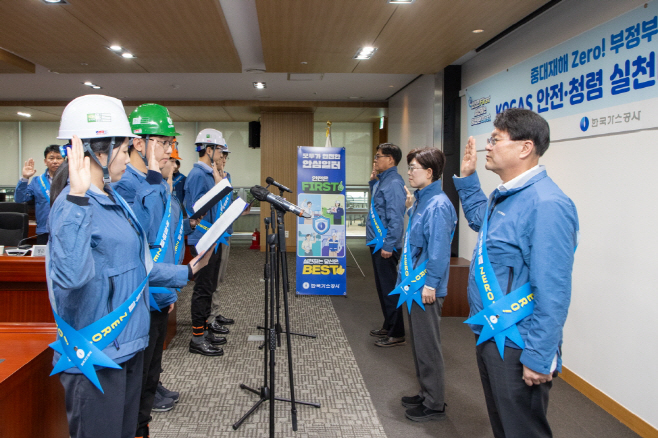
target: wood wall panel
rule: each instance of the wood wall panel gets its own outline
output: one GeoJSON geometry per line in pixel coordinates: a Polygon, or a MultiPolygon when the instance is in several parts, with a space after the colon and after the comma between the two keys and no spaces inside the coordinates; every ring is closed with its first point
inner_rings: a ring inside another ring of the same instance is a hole
{"type": "MultiPolygon", "coordinates": [[[[295,192],[284,196],[291,202],[297,204],[297,146],[313,146],[313,130],[314,114],[309,112],[262,112],[261,117],[261,185],[265,186],[265,179],[270,176],[295,192]]],[[[290,234],[285,244],[290,252],[296,252],[296,219],[292,214],[285,214],[286,229],[290,234]]],[[[269,204],[261,202],[261,218],[260,223],[261,235],[264,236],[264,228],[263,219],[270,214],[269,204]]],[[[265,251],[265,238],[261,237],[261,250],[265,251]]]]}

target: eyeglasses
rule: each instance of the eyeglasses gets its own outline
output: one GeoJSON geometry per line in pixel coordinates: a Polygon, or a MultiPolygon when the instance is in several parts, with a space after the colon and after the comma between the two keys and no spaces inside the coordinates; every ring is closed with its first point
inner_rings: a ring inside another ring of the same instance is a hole
{"type": "Polygon", "coordinates": [[[409,172],[413,172],[415,170],[420,169],[424,170],[427,169],[421,166],[416,166],[410,165],[412,166],[408,166],[408,170],[409,172]]]}
{"type": "Polygon", "coordinates": [[[227,161],[229,160],[229,156],[228,153],[222,153],[222,158],[227,161]]]}
{"type": "Polygon", "coordinates": [[[174,142],[172,141],[163,141],[152,137],[148,139],[151,140],[152,140],[158,143],[159,143],[166,149],[174,145],[174,142]]]}
{"type": "Polygon", "coordinates": [[[377,154],[374,156],[374,160],[377,160],[383,157],[390,157],[390,155],[381,155],[377,154]]]}

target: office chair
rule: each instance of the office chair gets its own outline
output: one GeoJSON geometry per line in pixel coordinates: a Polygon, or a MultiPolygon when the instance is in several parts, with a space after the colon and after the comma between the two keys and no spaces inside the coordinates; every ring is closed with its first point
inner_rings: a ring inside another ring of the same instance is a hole
{"type": "Polygon", "coordinates": [[[0,212],[0,245],[9,246],[18,246],[21,240],[28,237],[28,217],[27,213],[5,212],[0,212]]]}
{"type": "Polygon", "coordinates": [[[4,202],[0,202],[0,212],[5,212],[28,213],[28,204],[26,203],[4,202]]]}

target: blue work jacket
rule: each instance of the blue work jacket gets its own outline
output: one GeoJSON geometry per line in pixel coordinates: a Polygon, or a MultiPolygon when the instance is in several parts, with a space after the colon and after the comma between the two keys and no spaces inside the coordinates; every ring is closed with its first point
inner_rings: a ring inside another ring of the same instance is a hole
{"type": "MultiPolygon", "coordinates": [[[[113,188],[123,197],[133,210],[145,233],[150,246],[155,245],[160,224],[164,214],[168,192],[167,184],[163,181],[161,173],[149,170],[146,175],[129,163],[123,176],[118,182],[113,183],[113,188]],[[142,202],[138,204],[139,199],[143,201],[145,196],[152,193],[156,195],[148,198],[151,202],[146,203],[142,202]]],[[[169,294],[156,293],[152,295],[161,310],[177,300],[176,291],[172,288],[169,294]]],[[[162,262],[173,263],[173,256],[169,258],[163,258],[162,262]]],[[[158,309],[151,308],[154,312],[158,309]]]]}
{"type": "MultiPolygon", "coordinates": [[[[372,197],[373,186],[378,183],[374,196],[374,205],[384,228],[388,230],[382,249],[391,253],[394,249],[400,250],[402,248],[404,231],[404,221],[406,194],[404,187],[404,181],[398,173],[396,165],[379,174],[378,180],[371,180],[369,183],[372,197]]],[[[366,242],[372,241],[376,237],[374,226],[371,222],[370,214],[368,214],[366,224],[366,242]]]]}
{"type": "MultiPolygon", "coordinates": [[[[486,241],[490,261],[503,294],[508,294],[528,282],[534,295],[534,312],[516,325],[526,346],[520,358],[522,363],[534,371],[545,374],[550,372],[553,359],[558,355],[557,370],[561,370],[561,348],[563,332],[571,297],[571,276],[578,236],[579,224],[575,205],[547,175],[545,170],[541,169],[538,173],[520,186],[505,192],[494,191],[486,241]]],[[[480,186],[478,175],[476,173],[464,178],[453,178],[470,227],[479,233],[489,201],[480,186]]],[[[476,246],[471,263],[468,288],[470,316],[477,314],[484,307],[474,276],[477,251],[476,246]]],[[[478,335],[482,329],[480,325],[471,325],[472,330],[478,335]]],[[[506,346],[519,349],[517,345],[507,339],[506,346]]]]}
{"type": "MultiPolygon", "coordinates": [[[[69,196],[70,186],[64,188],[52,207],[49,223],[49,262],[48,269],[49,291],[56,313],[75,329],[79,330],[100,319],[125,302],[147,275],[147,250],[144,236],[138,234],[136,227],[120,206],[92,184],[85,197],[69,196]]],[[[102,351],[117,363],[125,362],[147,346],[149,339],[150,315],[147,296],[143,295],[126,327],[114,342],[102,351]]],[[[182,287],[188,283],[188,270],[186,266],[150,263],[152,267],[149,284],[153,286],[182,287]]],[[[65,372],[80,373],[76,367],[65,372]]],[[[55,352],[54,363],[59,359],[59,354],[55,352]]]]}
{"type": "MultiPolygon", "coordinates": [[[[18,183],[15,190],[14,200],[19,203],[26,202],[35,201],[35,211],[37,224],[36,233],[41,234],[47,233],[47,224],[50,211],[50,197],[45,195],[41,188],[41,184],[39,180],[40,176],[35,176],[29,184],[25,179],[21,178],[18,183]]],[[[48,170],[46,170],[43,175],[47,176],[48,170]]]]}
{"type": "Polygon", "coordinates": [[[180,172],[174,175],[173,185],[173,189],[174,193],[178,199],[178,200],[182,205],[184,202],[184,193],[185,195],[184,188],[185,184],[186,176],[180,172]]]}
{"type": "MultiPolygon", "coordinates": [[[[451,251],[451,237],[457,221],[457,217],[454,207],[441,188],[441,180],[434,182],[422,189],[414,192],[416,203],[408,211],[410,224],[409,241],[413,269],[428,259],[425,285],[436,289],[435,297],[446,297],[447,291],[451,251]]],[[[397,285],[402,281],[402,263],[399,263],[397,285]]]]}
{"type": "MultiPolygon", "coordinates": [[[[157,244],[157,236],[165,211],[168,198],[171,197],[171,215],[170,224],[167,234],[168,243],[167,249],[162,258],[162,263],[181,264],[184,257],[184,240],[179,244],[182,245],[178,261],[175,257],[175,246],[181,211],[181,206],[177,198],[169,193],[169,186],[163,179],[161,183],[152,185],[148,190],[142,190],[136,195],[133,209],[138,220],[145,230],[147,235],[147,239],[150,246],[157,244]]],[[[168,288],[170,293],[157,293],[152,295],[161,310],[177,301],[177,292],[175,288],[168,288]]],[[[183,219],[183,234],[186,235],[191,233],[188,219],[183,219]]],[[[151,308],[152,312],[158,309],[151,308]]]]}

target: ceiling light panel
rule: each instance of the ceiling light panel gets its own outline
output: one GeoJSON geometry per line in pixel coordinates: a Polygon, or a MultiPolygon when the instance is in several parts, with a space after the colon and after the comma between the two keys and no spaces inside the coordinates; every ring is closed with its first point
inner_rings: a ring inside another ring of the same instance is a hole
{"type": "Polygon", "coordinates": [[[264,82],[253,82],[253,84],[254,88],[261,89],[265,89],[266,87],[266,83],[264,82]]]}
{"type": "Polygon", "coordinates": [[[359,49],[353,59],[362,60],[370,59],[377,50],[377,48],[371,47],[364,47],[359,49]]]}

